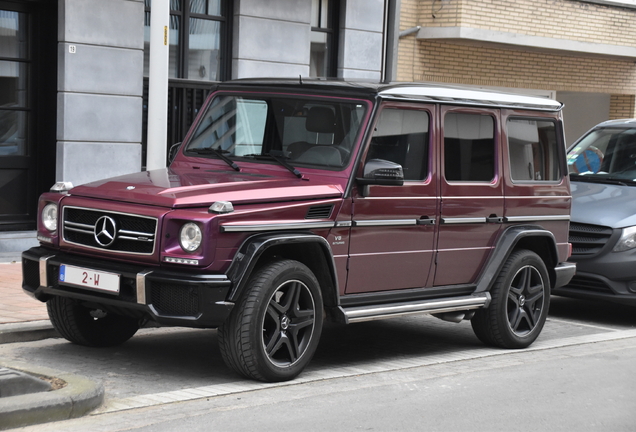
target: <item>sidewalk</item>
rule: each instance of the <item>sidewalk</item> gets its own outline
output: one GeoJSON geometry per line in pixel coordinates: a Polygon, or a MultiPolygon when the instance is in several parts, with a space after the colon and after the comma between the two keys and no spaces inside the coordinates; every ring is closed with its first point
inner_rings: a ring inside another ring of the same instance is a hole
{"type": "Polygon", "coordinates": [[[0,263],[0,324],[19,323],[48,320],[48,316],[45,303],[36,300],[24,293],[21,286],[22,280],[21,263],[19,262],[0,263]]]}

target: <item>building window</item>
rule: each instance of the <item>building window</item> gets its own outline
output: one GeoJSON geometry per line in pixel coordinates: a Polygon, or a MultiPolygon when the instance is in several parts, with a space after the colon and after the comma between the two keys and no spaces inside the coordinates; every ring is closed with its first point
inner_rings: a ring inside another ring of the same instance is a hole
{"type": "MultiPolygon", "coordinates": [[[[216,81],[226,79],[228,75],[227,47],[228,39],[227,19],[228,13],[226,0],[170,0],[169,59],[169,77],[202,81],[216,81]]],[[[144,76],[149,76],[150,15],[151,11],[151,0],[145,0],[144,47],[144,76]]]]}
{"type": "Polygon", "coordinates": [[[312,0],[311,31],[310,68],[310,77],[335,77],[337,74],[337,36],[338,22],[337,13],[339,9],[337,0],[312,0]]]}

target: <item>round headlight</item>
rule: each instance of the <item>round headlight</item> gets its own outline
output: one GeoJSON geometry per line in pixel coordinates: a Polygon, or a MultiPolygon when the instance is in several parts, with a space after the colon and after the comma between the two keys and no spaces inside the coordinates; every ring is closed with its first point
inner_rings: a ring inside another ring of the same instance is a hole
{"type": "Polygon", "coordinates": [[[43,224],[46,229],[52,232],[56,231],[57,227],[58,218],[58,214],[57,205],[52,203],[48,203],[50,204],[45,205],[42,211],[41,218],[43,224]]]}
{"type": "Polygon", "coordinates": [[[200,229],[198,225],[194,223],[185,223],[182,227],[180,231],[180,244],[183,250],[187,252],[192,252],[198,249],[201,244],[202,240],[202,234],[200,229]]]}

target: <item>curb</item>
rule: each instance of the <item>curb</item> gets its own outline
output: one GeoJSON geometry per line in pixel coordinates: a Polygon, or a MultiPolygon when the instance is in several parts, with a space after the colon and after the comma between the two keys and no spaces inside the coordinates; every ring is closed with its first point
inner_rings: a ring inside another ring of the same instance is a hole
{"type": "Polygon", "coordinates": [[[104,389],[102,385],[94,382],[85,377],[53,370],[48,368],[29,365],[25,363],[0,361],[0,366],[24,372],[28,374],[53,378],[58,378],[68,383],[65,387],[58,390],[0,398],[0,430],[8,429],[31,425],[80,417],[88,413],[102,404],[104,397],[104,389]]]}
{"type": "Polygon", "coordinates": [[[16,323],[0,324],[0,344],[19,342],[24,342],[40,340],[50,338],[57,338],[61,337],[57,331],[53,327],[49,320],[42,320],[38,321],[24,322],[16,323]]]}

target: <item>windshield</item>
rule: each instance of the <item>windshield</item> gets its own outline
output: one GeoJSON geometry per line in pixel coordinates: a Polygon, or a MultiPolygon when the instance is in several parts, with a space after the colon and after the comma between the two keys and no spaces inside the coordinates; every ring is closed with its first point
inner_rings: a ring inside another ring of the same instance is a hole
{"type": "Polygon", "coordinates": [[[614,180],[631,182],[636,181],[636,128],[629,129],[619,128],[601,128],[591,132],[581,140],[577,144],[568,154],[568,164],[569,172],[579,180],[600,181],[614,180]]]}
{"type": "Polygon", "coordinates": [[[192,136],[185,150],[186,154],[214,158],[219,157],[219,151],[227,158],[234,160],[255,160],[271,163],[280,163],[281,158],[291,165],[335,169],[341,169],[347,165],[367,107],[363,102],[338,101],[316,98],[281,96],[248,97],[219,94],[214,98],[192,136]]]}

